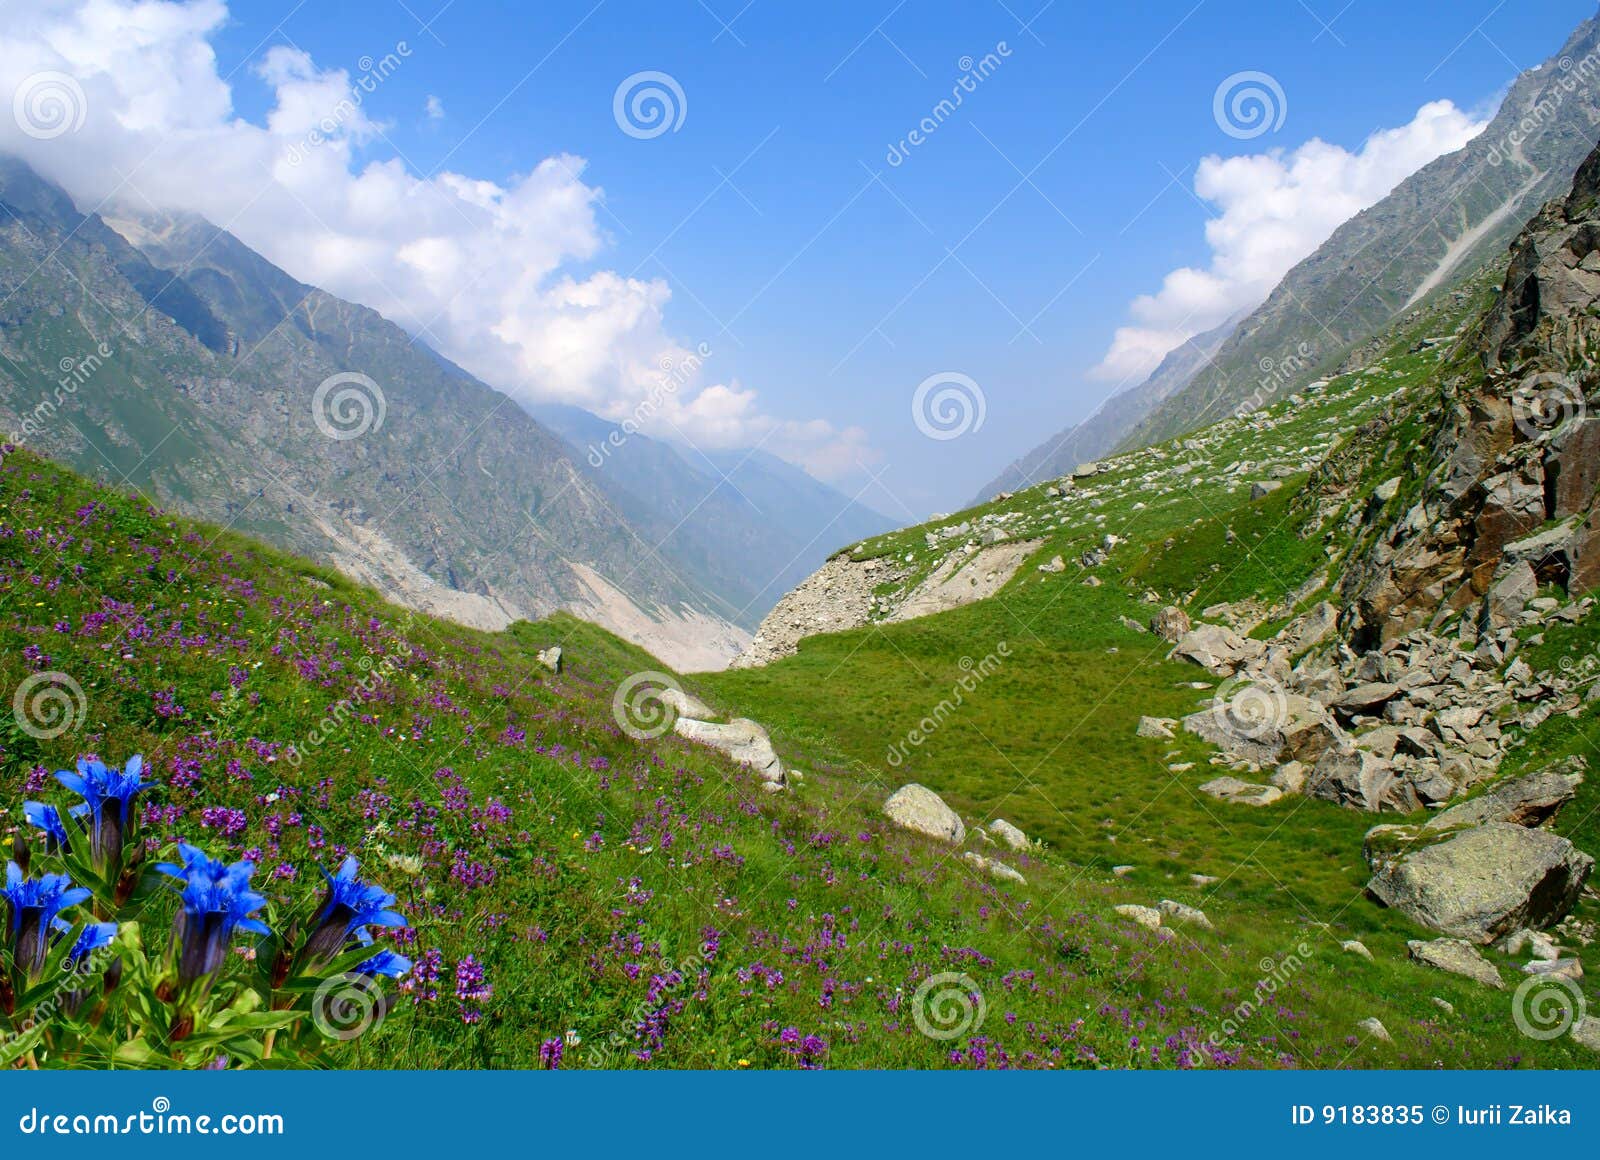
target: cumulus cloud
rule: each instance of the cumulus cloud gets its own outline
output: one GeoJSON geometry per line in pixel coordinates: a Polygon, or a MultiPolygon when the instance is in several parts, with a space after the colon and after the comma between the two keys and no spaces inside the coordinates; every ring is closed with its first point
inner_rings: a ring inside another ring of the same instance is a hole
{"type": "MultiPolygon", "coordinates": [[[[660,367],[682,363],[689,351],[669,333],[664,316],[671,292],[665,281],[573,268],[600,258],[606,243],[596,212],[604,191],[585,180],[586,161],[570,154],[550,157],[501,182],[449,171],[416,176],[389,145],[381,115],[384,83],[413,64],[413,46],[401,42],[346,69],[322,67],[299,48],[273,46],[251,68],[272,93],[272,108],[259,123],[239,116],[210,40],[229,18],[223,0],[34,0],[9,11],[0,33],[0,97],[12,98],[14,116],[0,115],[0,150],[14,152],[69,191],[82,209],[185,210],[203,214],[303,281],[372,307],[519,401],[573,403],[615,421],[638,415],[640,402],[659,392],[660,367]]],[[[699,364],[645,430],[723,449],[759,443],[819,474],[839,474],[872,457],[863,433],[818,420],[800,421],[765,414],[753,390],[709,381],[699,364]]],[[[429,97],[426,115],[442,117],[443,103],[429,97]]]]}
{"type": "Polygon", "coordinates": [[[1408,176],[1435,158],[1461,148],[1488,124],[1445,100],[1426,103],[1406,126],[1374,132],[1355,153],[1315,138],[1295,149],[1224,158],[1214,155],[1201,160],[1195,179],[1195,194],[1217,208],[1204,230],[1211,257],[1206,268],[1182,267],[1167,274],[1159,291],[1136,298],[1130,306],[1131,323],[1119,329],[1093,376],[1114,381],[1144,378],[1169,351],[1242,310],[1259,305],[1293,266],[1316,250],[1342,223],[1383,198],[1408,176]]]}

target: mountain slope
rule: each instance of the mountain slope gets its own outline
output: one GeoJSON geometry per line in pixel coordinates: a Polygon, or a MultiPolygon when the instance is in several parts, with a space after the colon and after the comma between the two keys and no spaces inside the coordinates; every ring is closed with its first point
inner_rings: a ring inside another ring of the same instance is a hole
{"type": "Polygon", "coordinates": [[[647,543],[572,461],[563,443],[505,397],[418,346],[378,314],[297,282],[219,229],[193,216],[117,220],[148,255],[95,215],[81,216],[62,192],[15,161],[0,161],[0,413],[23,441],[104,479],[140,487],[160,500],[338,565],[408,603],[487,628],[566,607],[692,662],[714,666],[742,637],[709,611],[711,601],[647,543]]]}
{"type": "Polygon", "coordinates": [[[778,458],[761,451],[704,452],[680,448],[637,434],[624,436],[619,426],[574,407],[550,405],[531,408],[536,419],[563,437],[596,486],[668,555],[722,599],[719,614],[742,627],[753,628],[781,595],[815,569],[839,546],[891,529],[895,523],[778,458]]]}
{"type": "Polygon", "coordinates": [[[1291,270],[1262,306],[1244,320],[1205,370],[1143,421],[1120,445],[1126,449],[1165,439],[1219,420],[1242,406],[1255,406],[1331,371],[1351,347],[1366,341],[1425,294],[1498,258],[1530,214],[1542,203],[1563,193],[1600,132],[1600,16],[1581,23],[1555,57],[1518,77],[1486,131],[1458,152],[1435,160],[1396,187],[1387,197],[1340,227],[1313,255],[1291,270]]]}
{"type": "Polygon", "coordinates": [[[980,491],[973,503],[983,503],[1003,491],[1012,491],[1070,473],[1076,465],[1097,459],[1117,448],[1131,431],[1163,402],[1188,384],[1221,348],[1244,316],[1239,314],[1210,331],[1197,335],[1166,355],[1149,377],[1142,383],[1114,395],[1082,422],[1061,432],[1009,466],[1002,474],[980,491]]]}

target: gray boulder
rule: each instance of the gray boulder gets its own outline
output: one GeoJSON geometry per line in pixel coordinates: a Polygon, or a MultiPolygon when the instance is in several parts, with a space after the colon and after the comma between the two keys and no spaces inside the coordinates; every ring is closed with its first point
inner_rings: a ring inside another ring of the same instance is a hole
{"type": "Polygon", "coordinates": [[[1525,826],[1539,826],[1574,798],[1584,779],[1580,762],[1565,762],[1558,766],[1541,770],[1497,784],[1478,797],[1442,811],[1427,822],[1426,829],[1441,830],[1496,821],[1525,826]]]}
{"type": "Polygon", "coordinates": [[[1504,983],[1497,969],[1471,943],[1455,938],[1442,938],[1431,941],[1412,940],[1407,943],[1411,960],[1448,972],[1465,977],[1495,989],[1503,989],[1504,983]]]}
{"type": "Polygon", "coordinates": [[[988,825],[987,829],[990,833],[1012,849],[1023,852],[1030,850],[1031,845],[1024,832],[1011,823],[1003,819],[996,819],[988,825]]]}
{"type": "Polygon", "coordinates": [[[1259,807],[1272,804],[1282,798],[1284,791],[1277,786],[1254,784],[1226,775],[1199,786],[1200,791],[1227,803],[1259,807]]]}
{"type": "Polygon", "coordinates": [[[960,817],[936,793],[917,783],[910,783],[895,791],[886,801],[883,808],[887,817],[898,826],[948,843],[959,844],[966,838],[966,828],[960,817]]]}
{"type": "Polygon", "coordinates": [[[1493,822],[1429,842],[1422,827],[1380,826],[1367,835],[1366,854],[1373,873],[1367,888],[1374,897],[1425,927],[1481,946],[1520,928],[1543,929],[1565,917],[1578,898],[1595,861],[1566,839],[1550,833],[1501,822],[1493,822]]]}
{"type": "Polygon", "coordinates": [[[1231,676],[1243,665],[1264,655],[1266,647],[1263,642],[1242,636],[1233,630],[1221,625],[1201,624],[1183,635],[1174,647],[1172,655],[1192,661],[1218,676],[1231,676]]]}
{"type": "Polygon", "coordinates": [[[1175,644],[1192,629],[1190,617],[1180,608],[1170,605],[1161,609],[1151,621],[1149,626],[1151,631],[1162,639],[1175,644]]]}
{"type": "Polygon", "coordinates": [[[674,731],[688,740],[719,750],[735,761],[748,766],[766,783],[781,786],[785,780],[784,770],[765,729],[753,720],[740,718],[727,723],[717,723],[680,716],[674,723],[674,731]]]}
{"type": "Polygon", "coordinates": [[[1305,787],[1306,795],[1347,807],[1373,812],[1389,809],[1407,812],[1418,807],[1415,794],[1396,772],[1391,762],[1368,751],[1347,744],[1329,747],[1320,757],[1308,776],[1305,787]]]}

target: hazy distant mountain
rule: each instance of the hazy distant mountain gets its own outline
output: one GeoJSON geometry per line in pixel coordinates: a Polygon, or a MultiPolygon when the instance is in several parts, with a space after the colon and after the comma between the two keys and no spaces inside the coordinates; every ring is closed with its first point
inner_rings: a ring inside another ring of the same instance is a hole
{"type": "Polygon", "coordinates": [[[1128,449],[1216,422],[1259,393],[1270,398],[1324,372],[1426,294],[1500,258],[1524,222],[1542,203],[1563,193],[1600,134],[1600,16],[1583,22],[1553,58],[1518,77],[1488,128],[1464,148],[1432,162],[1401,183],[1389,196],[1341,226],[1320,249],[1289,272],[1265,303],[1239,325],[1211,363],[1159,407],[1121,443],[1128,449]]]}
{"type": "Polygon", "coordinates": [[[336,564],[396,599],[488,628],[563,607],[613,628],[686,667],[712,667],[737,648],[744,635],[713,610],[727,605],[625,515],[556,437],[507,397],[424,348],[379,314],[298,282],[225,232],[192,215],[83,217],[64,192],[16,160],[0,161],[0,418],[18,440],[102,479],[139,488],[153,499],[336,564]]]}
{"type": "Polygon", "coordinates": [[[636,434],[623,438],[617,425],[576,407],[549,405],[532,408],[535,417],[568,441],[574,458],[606,496],[639,527],[720,599],[718,613],[741,627],[752,628],[780,597],[841,547],[894,528],[895,522],[764,451],[697,451],[636,434]]]}
{"type": "Polygon", "coordinates": [[[973,504],[986,502],[1000,492],[1017,490],[1070,472],[1076,465],[1099,458],[1115,449],[1132,430],[1165,400],[1186,386],[1218,351],[1244,315],[1240,313],[1211,331],[1195,336],[1168,354],[1146,380],[1111,397],[1084,421],[1059,433],[1009,466],[974,497],[973,504]]]}

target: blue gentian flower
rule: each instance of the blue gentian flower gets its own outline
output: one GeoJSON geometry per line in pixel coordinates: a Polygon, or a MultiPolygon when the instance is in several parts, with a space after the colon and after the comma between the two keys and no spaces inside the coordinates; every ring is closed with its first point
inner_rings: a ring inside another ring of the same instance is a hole
{"type": "Polygon", "coordinates": [[[24,818],[26,822],[44,832],[47,851],[66,850],[70,848],[69,836],[64,823],[56,806],[32,801],[25,801],[23,805],[24,818]]]}
{"type": "Polygon", "coordinates": [[[113,941],[118,930],[118,924],[113,922],[88,924],[79,936],[69,956],[69,965],[74,968],[79,967],[90,954],[107,946],[113,941]]]}
{"type": "Polygon", "coordinates": [[[134,803],[137,795],[156,784],[143,780],[143,756],[133,755],[121,770],[108,767],[100,760],[78,759],[76,772],[58,771],[55,778],[66,788],[82,797],[91,821],[91,854],[99,869],[118,865],[125,838],[132,828],[134,803]]]}
{"type": "Polygon", "coordinates": [[[357,880],[359,865],[356,858],[348,856],[335,876],[322,871],[328,885],[328,892],[305,950],[311,963],[326,961],[338,955],[365,926],[404,927],[408,925],[406,919],[392,908],[397,900],[383,888],[357,880]]]}
{"type": "Polygon", "coordinates": [[[256,867],[249,861],[228,865],[209,857],[200,849],[187,845],[180,847],[185,865],[164,864],[157,868],[185,882],[181,892],[182,908],[175,921],[174,934],[178,952],[178,973],[185,983],[214,974],[223,964],[235,931],[270,935],[267,925],[250,916],[267,904],[265,896],[250,889],[250,879],[256,867]]]}
{"type": "MultiPolygon", "coordinates": [[[[399,979],[410,973],[413,965],[412,960],[389,949],[383,949],[376,952],[372,957],[361,962],[355,969],[356,974],[399,979]]],[[[362,946],[372,946],[374,941],[370,933],[363,929],[358,932],[358,939],[362,946]]]]}
{"type": "Polygon", "coordinates": [[[73,888],[69,877],[64,874],[46,875],[39,879],[27,879],[15,861],[7,864],[5,888],[0,893],[4,897],[9,914],[8,937],[14,962],[28,978],[36,977],[43,969],[49,946],[51,932],[56,928],[60,912],[89,899],[92,892],[84,888],[73,888]]]}

